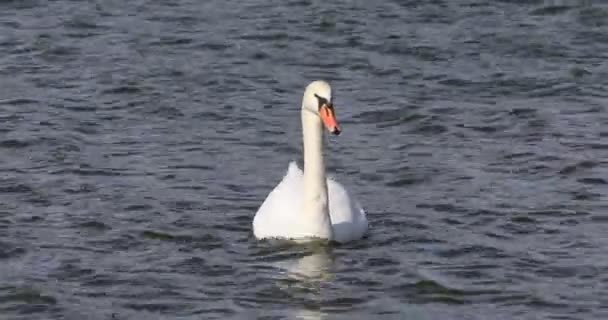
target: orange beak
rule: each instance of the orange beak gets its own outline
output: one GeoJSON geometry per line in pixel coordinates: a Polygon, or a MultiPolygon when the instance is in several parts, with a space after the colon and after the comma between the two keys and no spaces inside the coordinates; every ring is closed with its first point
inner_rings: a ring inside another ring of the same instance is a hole
{"type": "Polygon", "coordinates": [[[335,117],[335,115],[333,107],[326,105],[328,104],[323,104],[320,109],[319,111],[320,117],[323,123],[329,132],[333,134],[338,135],[340,134],[341,130],[335,117]]]}

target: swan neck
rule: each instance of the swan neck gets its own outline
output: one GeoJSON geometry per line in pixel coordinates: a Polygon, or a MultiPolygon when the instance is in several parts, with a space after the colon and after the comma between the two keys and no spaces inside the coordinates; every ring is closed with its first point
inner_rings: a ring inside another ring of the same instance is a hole
{"type": "Polygon", "coordinates": [[[314,231],[326,238],[331,238],[331,223],[328,210],[328,196],[326,174],[323,153],[323,128],[319,116],[309,111],[302,110],[302,123],[304,155],[304,200],[303,205],[304,213],[311,221],[315,221],[320,230],[314,231]]]}
{"type": "Polygon", "coordinates": [[[303,124],[304,160],[304,173],[306,189],[309,193],[315,193],[320,195],[328,193],[325,188],[326,183],[325,178],[325,169],[323,153],[323,146],[322,125],[319,117],[308,112],[303,112],[302,120],[303,124]]]}

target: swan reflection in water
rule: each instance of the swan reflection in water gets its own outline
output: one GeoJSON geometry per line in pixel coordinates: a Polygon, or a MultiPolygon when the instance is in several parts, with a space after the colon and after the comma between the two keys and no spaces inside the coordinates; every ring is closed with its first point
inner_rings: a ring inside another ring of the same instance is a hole
{"type": "Polygon", "coordinates": [[[282,277],[276,282],[279,288],[294,304],[299,306],[298,310],[289,314],[289,318],[296,319],[325,319],[326,317],[322,310],[324,298],[324,293],[328,292],[333,278],[332,270],[334,259],[332,252],[332,247],[325,241],[316,241],[297,245],[301,250],[300,254],[296,258],[274,262],[273,267],[281,270],[282,277]]]}

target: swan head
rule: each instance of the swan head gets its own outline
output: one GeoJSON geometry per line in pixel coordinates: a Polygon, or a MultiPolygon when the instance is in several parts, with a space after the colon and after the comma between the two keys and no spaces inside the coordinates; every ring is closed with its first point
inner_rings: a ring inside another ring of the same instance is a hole
{"type": "Polygon", "coordinates": [[[336,119],[335,114],[332,97],[331,86],[326,81],[318,80],[310,83],[306,88],[303,99],[302,110],[312,113],[319,117],[327,130],[332,134],[339,135],[341,131],[340,127],[336,119]]]}

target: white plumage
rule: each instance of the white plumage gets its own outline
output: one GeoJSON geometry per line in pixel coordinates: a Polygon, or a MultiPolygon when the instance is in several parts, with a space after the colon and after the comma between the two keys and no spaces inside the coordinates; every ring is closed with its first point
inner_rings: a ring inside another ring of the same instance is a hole
{"type": "Polygon", "coordinates": [[[323,125],[330,132],[337,135],[341,132],[335,116],[330,85],[323,81],[315,81],[308,85],[304,93],[301,112],[304,149],[304,171],[300,170],[295,162],[291,162],[283,179],[269,194],[258,210],[253,221],[253,232],[257,239],[276,238],[304,241],[313,238],[327,239],[343,243],[363,237],[368,228],[366,214],[359,204],[351,198],[344,186],[326,175],[323,157],[323,125]]]}
{"type": "MultiPolygon", "coordinates": [[[[293,239],[293,235],[300,234],[299,228],[303,213],[301,211],[303,199],[303,173],[295,162],[291,162],[285,175],[282,180],[269,194],[254,217],[253,226],[254,234],[258,239],[273,238],[293,239]]],[[[333,233],[333,240],[342,243],[358,239],[364,235],[368,227],[368,223],[365,212],[355,200],[351,199],[347,191],[341,184],[331,178],[327,178],[329,211],[333,233]]]]}

